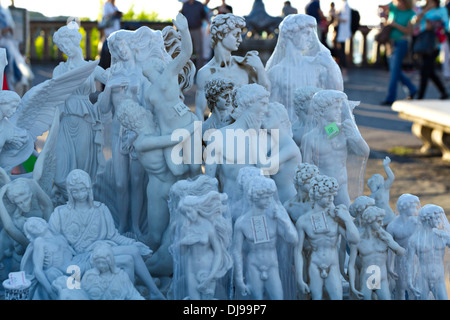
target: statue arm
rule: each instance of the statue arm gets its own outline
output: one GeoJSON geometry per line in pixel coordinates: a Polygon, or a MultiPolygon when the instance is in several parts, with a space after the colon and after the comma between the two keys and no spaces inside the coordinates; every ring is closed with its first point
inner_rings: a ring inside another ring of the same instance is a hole
{"type": "Polygon", "coordinates": [[[305,232],[300,222],[301,217],[297,222],[296,227],[298,235],[298,241],[296,246],[294,249],[294,259],[296,279],[301,291],[305,294],[309,292],[308,286],[305,282],[303,272],[304,268],[303,249],[304,242],[305,238],[305,232]]]}
{"type": "Polygon", "coordinates": [[[175,77],[178,82],[178,75],[184,67],[191,57],[193,52],[193,48],[192,41],[188,26],[187,20],[183,14],[179,13],[176,18],[172,21],[179,32],[181,37],[180,52],[167,67],[166,71],[163,73],[170,78],[175,77]]]}
{"type": "Polygon", "coordinates": [[[0,190],[0,217],[3,227],[10,237],[19,243],[25,248],[28,246],[29,242],[23,233],[15,226],[13,221],[4,204],[3,199],[5,195],[8,185],[4,185],[0,190]]]}
{"type": "Polygon", "coordinates": [[[53,212],[53,204],[50,198],[43,190],[35,180],[31,179],[30,180],[30,186],[34,196],[36,196],[37,199],[41,210],[43,215],[42,218],[48,221],[52,212],[53,212]]]}
{"type": "Polygon", "coordinates": [[[44,272],[44,263],[45,255],[44,251],[43,244],[40,238],[37,238],[34,242],[33,252],[32,256],[34,268],[34,274],[39,283],[41,284],[52,299],[56,298],[51,285],[44,272]]]}
{"type": "Polygon", "coordinates": [[[356,269],[355,264],[357,256],[358,250],[357,245],[352,244],[354,245],[350,245],[350,252],[348,266],[349,281],[350,287],[353,293],[360,299],[364,296],[362,293],[356,289],[355,283],[356,277],[356,269]]]}
{"type": "Polygon", "coordinates": [[[244,235],[239,225],[239,218],[235,225],[235,230],[233,236],[232,251],[232,255],[234,263],[235,281],[237,288],[241,289],[243,295],[246,295],[246,286],[244,282],[243,266],[243,262],[242,251],[243,247],[244,235]]]}
{"type": "Polygon", "coordinates": [[[210,273],[203,283],[207,284],[206,283],[216,279],[215,275],[216,275],[221,265],[221,255],[223,254],[221,251],[221,247],[219,241],[215,232],[213,231],[214,232],[210,232],[209,238],[211,247],[214,253],[214,255],[213,262],[211,268],[210,273]]]}
{"type": "Polygon", "coordinates": [[[98,66],[94,69],[94,76],[95,80],[96,80],[105,85],[107,82],[108,76],[108,72],[105,71],[102,67],[98,66]]]}
{"type": "Polygon", "coordinates": [[[414,263],[414,258],[416,254],[415,235],[413,234],[410,239],[408,243],[408,249],[406,252],[406,263],[407,273],[406,271],[407,277],[407,284],[408,286],[416,296],[416,297],[420,297],[421,293],[420,290],[415,287],[413,282],[414,274],[414,269],[413,271],[414,263]]]}
{"type": "Polygon", "coordinates": [[[192,135],[194,131],[194,123],[190,123],[190,124],[181,129],[183,130],[183,135],[178,134],[178,135],[173,137],[177,138],[182,137],[182,141],[177,140],[172,138],[174,134],[158,136],[157,135],[149,136],[145,137],[140,144],[134,145],[138,150],[142,152],[151,151],[157,149],[162,149],[174,146],[184,141],[192,135]]]}
{"type": "Polygon", "coordinates": [[[293,244],[296,244],[298,241],[298,235],[297,231],[288,214],[286,210],[281,203],[278,203],[277,215],[278,221],[278,233],[284,238],[286,242],[293,244]]]}
{"type": "Polygon", "coordinates": [[[390,189],[395,179],[395,177],[389,165],[390,163],[391,162],[389,157],[386,157],[384,161],[383,160],[383,165],[385,172],[387,176],[387,180],[385,182],[385,189],[390,189]]]}

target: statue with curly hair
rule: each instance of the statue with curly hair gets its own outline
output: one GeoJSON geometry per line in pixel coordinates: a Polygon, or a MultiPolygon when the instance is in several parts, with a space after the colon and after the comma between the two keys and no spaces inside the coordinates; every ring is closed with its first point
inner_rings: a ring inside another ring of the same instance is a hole
{"type": "Polygon", "coordinates": [[[199,119],[203,120],[205,111],[207,106],[207,101],[205,97],[205,86],[207,82],[212,76],[230,79],[237,88],[245,84],[254,83],[260,84],[270,91],[270,84],[263,64],[259,56],[257,51],[250,51],[244,57],[234,56],[230,53],[237,51],[242,41],[242,32],[245,25],[245,18],[231,14],[218,14],[212,21],[210,28],[211,40],[211,45],[215,54],[212,59],[198,71],[196,83],[197,84],[196,101],[195,103],[196,107],[195,113],[199,119]]]}
{"type": "Polygon", "coordinates": [[[311,179],[310,186],[309,196],[312,202],[312,209],[308,212],[297,219],[296,226],[299,238],[298,244],[294,253],[294,257],[297,280],[302,294],[311,294],[312,300],[322,300],[325,289],[331,300],[343,300],[343,295],[342,283],[340,277],[339,254],[338,242],[341,236],[345,238],[349,244],[355,244],[359,242],[359,233],[345,205],[334,206],[334,198],[338,191],[339,186],[335,178],[322,175],[318,175],[311,179]],[[303,247],[307,242],[311,253],[307,261],[309,265],[305,266],[308,274],[304,275],[304,262],[303,247]]]}

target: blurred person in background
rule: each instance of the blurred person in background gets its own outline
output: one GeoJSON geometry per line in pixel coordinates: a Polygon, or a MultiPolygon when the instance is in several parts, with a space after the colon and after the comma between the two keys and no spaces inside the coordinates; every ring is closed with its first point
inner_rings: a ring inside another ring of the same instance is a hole
{"type": "Polygon", "coordinates": [[[108,46],[107,39],[113,32],[117,31],[121,28],[121,24],[122,12],[120,12],[115,4],[115,0],[107,0],[103,6],[102,11],[102,18],[99,24],[99,28],[101,28],[103,32],[103,38],[101,51],[99,65],[104,69],[110,68],[111,63],[111,55],[108,46]]]}
{"type": "Polygon", "coordinates": [[[290,14],[298,14],[298,10],[292,6],[290,1],[285,1],[282,10],[282,16],[283,18],[290,14]]]}
{"type": "Polygon", "coordinates": [[[193,59],[192,59],[195,64],[197,71],[202,67],[204,63],[203,46],[203,34],[202,29],[203,23],[207,18],[207,14],[205,10],[204,6],[201,2],[194,0],[189,0],[184,2],[181,10],[180,11],[186,18],[188,22],[189,30],[192,39],[193,49],[193,59]]]}
{"type": "Polygon", "coordinates": [[[338,27],[336,38],[336,51],[344,82],[348,81],[347,63],[346,50],[346,44],[348,40],[352,37],[351,24],[351,9],[347,1],[348,0],[343,0],[340,8],[338,11],[337,19],[338,27]]]}

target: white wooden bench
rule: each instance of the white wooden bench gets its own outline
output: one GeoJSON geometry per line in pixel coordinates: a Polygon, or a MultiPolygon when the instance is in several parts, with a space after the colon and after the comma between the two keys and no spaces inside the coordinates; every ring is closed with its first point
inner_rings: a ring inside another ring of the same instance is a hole
{"type": "Polygon", "coordinates": [[[420,151],[423,153],[430,153],[437,149],[442,153],[442,159],[445,161],[450,161],[450,100],[398,100],[392,106],[392,110],[397,111],[400,118],[413,122],[412,129],[412,133],[420,139],[423,144],[420,151]]]}

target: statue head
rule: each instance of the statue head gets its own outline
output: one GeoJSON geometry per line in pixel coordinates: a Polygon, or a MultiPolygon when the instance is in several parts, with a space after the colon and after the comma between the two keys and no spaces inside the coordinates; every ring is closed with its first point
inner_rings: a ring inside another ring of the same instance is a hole
{"type": "Polygon", "coordinates": [[[310,184],[309,196],[312,201],[312,208],[314,208],[316,203],[320,205],[320,206],[324,207],[328,206],[332,204],[334,200],[334,198],[337,194],[339,187],[337,180],[335,178],[319,174],[315,176],[311,179],[310,184]]]}
{"type": "Polygon", "coordinates": [[[74,20],[67,25],[60,28],[54,33],[53,37],[53,41],[62,52],[69,56],[73,54],[75,50],[83,52],[80,46],[83,35],[79,31],[79,26],[74,20]]]}
{"type": "Polygon", "coordinates": [[[297,190],[300,191],[300,190],[308,195],[309,195],[309,192],[311,179],[319,174],[319,170],[317,166],[312,164],[306,163],[301,163],[296,167],[294,175],[294,182],[297,190]]]}
{"type": "Polygon", "coordinates": [[[385,216],[385,210],[375,206],[368,206],[363,212],[361,218],[362,225],[371,229],[375,231],[379,230],[383,225],[383,220],[385,216]]]}
{"type": "Polygon", "coordinates": [[[234,87],[232,81],[224,78],[213,78],[208,81],[205,85],[204,92],[205,90],[205,96],[209,108],[213,113],[216,109],[223,110],[227,109],[231,111],[232,107],[233,107],[231,103],[232,98],[232,94],[234,87]]]}
{"type": "Polygon", "coordinates": [[[24,232],[26,236],[30,242],[42,235],[48,230],[48,224],[46,220],[42,218],[38,217],[29,217],[26,221],[23,227],[24,232]]]}
{"type": "Polygon", "coordinates": [[[98,270],[100,274],[110,271],[114,274],[116,271],[114,254],[112,248],[109,244],[103,242],[99,242],[99,243],[95,245],[91,254],[91,262],[94,267],[98,270]]]}
{"type": "Polygon", "coordinates": [[[262,86],[258,84],[247,84],[235,89],[234,99],[235,99],[236,108],[233,113],[233,118],[238,119],[244,112],[250,111],[255,119],[257,117],[261,122],[263,118],[268,109],[269,99],[270,93],[262,86]]]}
{"type": "Polygon", "coordinates": [[[20,105],[21,99],[19,95],[14,91],[8,90],[2,90],[4,91],[0,91],[0,119],[4,118],[4,117],[8,118],[12,117],[17,110],[18,106],[20,105]]]}
{"type": "Polygon", "coordinates": [[[293,136],[292,130],[292,126],[290,120],[289,115],[286,108],[283,104],[276,102],[270,102],[268,106],[268,112],[266,112],[262,125],[262,129],[286,129],[291,137],[293,136]]]}
{"type": "Polygon", "coordinates": [[[117,118],[124,128],[140,133],[141,128],[145,127],[147,121],[153,121],[153,115],[139,104],[135,101],[131,99],[126,99],[122,101],[117,111],[117,118]]]}
{"type": "Polygon", "coordinates": [[[33,194],[28,182],[26,178],[19,178],[11,181],[7,186],[6,195],[10,201],[18,207],[22,212],[27,213],[31,211],[33,194]]]}
{"type": "Polygon", "coordinates": [[[93,194],[91,179],[88,173],[80,169],[73,169],[68,175],[66,179],[66,187],[68,194],[68,206],[73,208],[75,201],[88,201],[93,207],[94,203],[93,194]]]}
{"type": "Polygon", "coordinates": [[[364,211],[367,208],[375,205],[375,201],[374,199],[367,196],[358,196],[349,207],[349,212],[352,217],[355,218],[359,217],[364,211]]]}
{"type": "Polygon", "coordinates": [[[317,121],[321,120],[327,123],[333,123],[331,122],[341,123],[342,117],[342,110],[343,102],[347,99],[347,95],[341,91],[335,90],[319,90],[313,97],[311,101],[312,114],[317,121]]]}
{"type": "MultiPolygon", "coordinates": [[[[230,14],[220,14],[214,17],[212,20],[210,28],[211,41],[211,45],[213,49],[215,48],[218,43],[222,41],[230,34],[236,39],[237,43],[232,44],[239,46],[242,39],[241,38],[242,29],[245,27],[245,19],[241,17],[230,14]],[[236,34],[231,34],[234,32],[236,34]]],[[[230,48],[230,51],[235,51],[238,47],[230,48]]]]}
{"type": "Polygon", "coordinates": [[[277,191],[277,188],[274,180],[265,176],[255,176],[249,181],[247,194],[248,198],[253,205],[260,209],[266,209],[273,203],[274,199],[273,198],[277,191]]]}
{"type": "Polygon", "coordinates": [[[118,61],[127,61],[135,59],[133,52],[130,45],[131,40],[133,36],[133,31],[125,30],[121,29],[112,33],[108,38],[108,47],[111,54],[111,66],[118,61]]]}
{"type": "Polygon", "coordinates": [[[437,228],[441,226],[442,222],[442,215],[446,216],[445,215],[443,208],[439,206],[432,204],[425,204],[420,210],[418,215],[419,219],[422,224],[422,225],[427,226],[431,228],[437,228]]]}
{"type": "Polygon", "coordinates": [[[417,216],[418,213],[421,207],[420,201],[418,197],[414,195],[410,194],[406,193],[408,194],[402,194],[398,199],[396,208],[400,215],[411,216],[417,216]]]}
{"type": "Polygon", "coordinates": [[[378,174],[373,174],[368,180],[367,185],[371,191],[372,193],[378,190],[384,183],[384,179],[382,175],[378,174]]]}
{"type": "Polygon", "coordinates": [[[306,14],[292,14],[283,19],[279,27],[280,32],[279,33],[280,41],[284,42],[285,45],[291,44],[293,48],[302,51],[302,53],[314,52],[314,54],[320,51],[320,42],[317,33],[317,23],[315,18],[306,14]]]}
{"type": "Polygon", "coordinates": [[[309,112],[310,104],[311,100],[315,93],[323,89],[311,86],[302,86],[302,87],[295,89],[294,94],[293,100],[293,104],[297,117],[300,119],[304,118],[309,112]]]}

